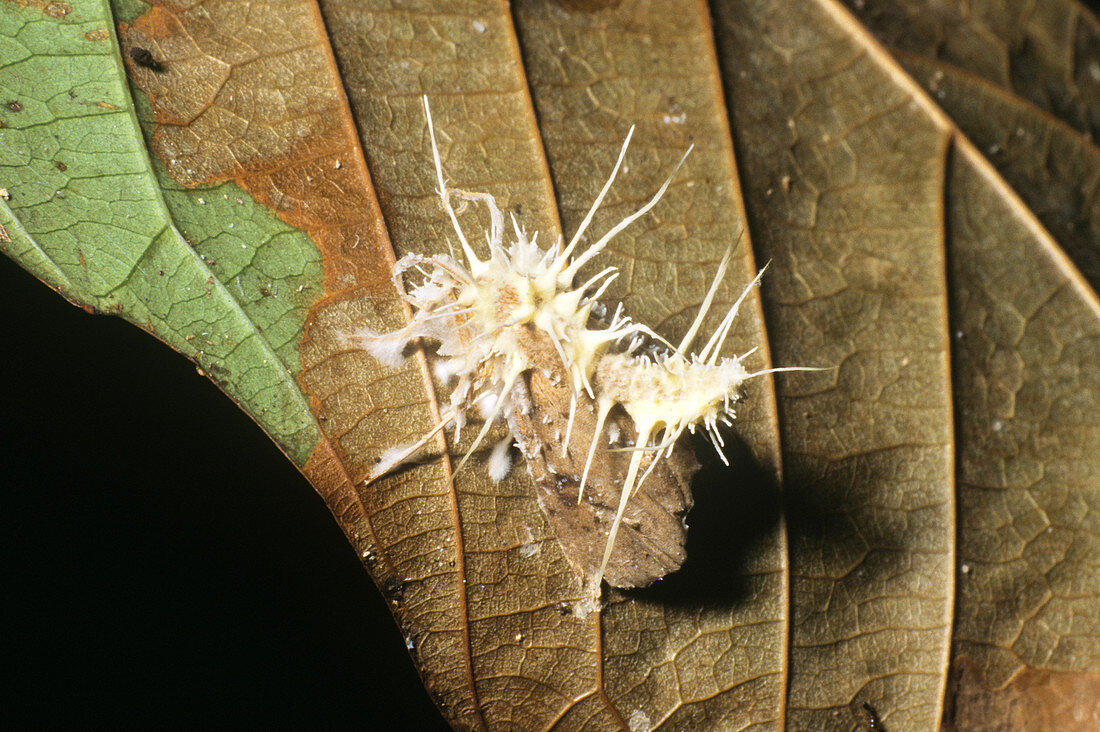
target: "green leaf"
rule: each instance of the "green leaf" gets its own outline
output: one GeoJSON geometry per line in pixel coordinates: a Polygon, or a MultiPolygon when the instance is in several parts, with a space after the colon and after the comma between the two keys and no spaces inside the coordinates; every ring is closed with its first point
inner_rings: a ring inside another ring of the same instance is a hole
{"type": "Polygon", "coordinates": [[[450,723],[461,728],[856,728],[880,721],[889,729],[1067,726],[1099,715],[1099,508],[1100,304],[1096,296],[1098,150],[1089,135],[1100,116],[1092,69],[1100,37],[1095,17],[1067,0],[1055,11],[990,14],[981,2],[962,19],[925,2],[853,3],[856,16],[832,0],[777,5],[763,0],[668,3],[364,3],[278,2],[7,4],[0,9],[1,77],[0,179],[11,195],[0,207],[7,254],[77,305],[125,317],[189,357],[255,419],[311,481],[392,605],[426,685],[450,723]],[[499,484],[440,455],[367,486],[374,460],[388,447],[418,438],[439,419],[439,391],[422,356],[392,370],[346,344],[347,332],[400,328],[405,316],[388,274],[402,254],[446,252],[449,223],[439,208],[421,100],[430,97],[446,173],[456,187],[491,193],[545,244],[575,229],[605,180],[631,124],[635,142],[592,230],[604,231],[652,194],[690,143],[697,148],[659,206],[616,239],[605,258],[625,273],[607,294],[674,343],[687,329],[720,257],[745,229],[717,303],[731,303],[762,262],[771,267],[734,326],[730,354],[756,348],[754,367],[814,365],[827,371],[753,381],[734,426],[733,469],[705,468],[698,479],[685,568],[647,591],[609,592],[605,609],[585,616],[568,612],[584,595],[538,507],[530,477],[520,468],[499,484]]]}
{"type": "Polygon", "coordinates": [[[294,461],[303,462],[318,443],[317,426],[295,377],[301,367],[296,347],[306,308],[320,286],[319,254],[306,235],[284,224],[231,183],[208,187],[198,194],[173,181],[149,156],[114,38],[114,25],[106,3],[85,3],[58,19],[34,7],[6,8],[2,18],[7,60],[3,93],[10,100],[4,120],[4,154],[0,171],[10,196],[0,215],[11,239],[4,251],[75,303],[92,310],[120,314],[194,360],[259,423],[294,461]]]}

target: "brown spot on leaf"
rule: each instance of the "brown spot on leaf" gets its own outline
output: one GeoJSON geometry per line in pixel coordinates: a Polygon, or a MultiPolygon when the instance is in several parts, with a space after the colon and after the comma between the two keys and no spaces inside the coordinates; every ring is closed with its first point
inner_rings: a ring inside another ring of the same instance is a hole
{"type": "Polygon", "coordinates": [[[15,0],[15,3],[23,7],[36,8],[40,9],[45,15],[60,20],[65,18],[71,11],[71,5],[66,2],[62,2],[58,0],[15,0]]]}
{"type": "Polygon", "coordinates": [[[96,29],[96,30],[85,32],[84,37],[88,41],[100,42],[108,40],[110,37],[110,32],[106,29],[96,29]]]}
{"type": "Polygon", "coordinates": [[[56,1],[47,2],[43,10],[44,14],[55,19],[64,19],[72,10],[69,3],[56,1]]]}
{"type": "Polygon", "coordinates": [[[64,172],[68,169],[66,164],[60,161],[56,161],[55,166],[60,172],[64,172]]]}
{"type": "Polygon", "coordinates": [[[228,3],[186,8],[157,0],[146,14],[119,29],[120,41],[133,63],[134,82],[150,96],[157,121],[152,147],[174,179],[189,187],[234,181],[290,225],[306,230],[322,253],[328,291],[365,287],[374,292],[392,292],[388,261],[380,261],[378,252],[390,251],[387,235],[341,89],[331,83],[334,68],[326,44],[304,45],[299,28],[316,26],[316,9],[311,3],[252,3],[249,13],[239,13],[228,3]],[[371,257],[351,250],[362,241],[373,242],[371,257]],[[141,62],[146,52],[161,67],[159,71],[141,62]],[[255,94],[257,89],[279,89],[279,94],[255,94]]]}
{"type": "Polygon", "coordinates": [[[13,100],[7,103],[6,105],[9,110],[13,112],[21,112],[23,109],[23,105],[19,101],[13,100]]]}
{"type": "Polygon", "coordinates": [[[1027,669],[1019,672],[1002,688],[992,688],[977,664],[965,657],[957,657],[951,672],[944,727],[949,732],[980,732],[986,730],[1057,730],[1100,729],[1100,673],[1027,669]]]}

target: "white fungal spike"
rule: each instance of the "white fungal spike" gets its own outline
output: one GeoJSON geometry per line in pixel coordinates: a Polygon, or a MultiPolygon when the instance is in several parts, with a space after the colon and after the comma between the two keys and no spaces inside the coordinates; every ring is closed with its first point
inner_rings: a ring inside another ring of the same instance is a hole
{"type": "Polygon", "coordinates": [[[589,448],[578,491],[578,505],[583,498],[584,489],[597,447],[601,435],[603,431],[603,426],[610,409],[614,406],[615,402],[609,399],[602,399],[597,402],[598,406],[596,424],[589,448]]]}
{"type": "Polygon", "coordinates": [[[390,447],[378,459],[368,478],[367,484],[391,471],[414,455],[436,435],[454,420],[454,413],[447,413],[432,429],[417,441],[409,445],[390,447]]]}
{"type": "MultiPolygon", "coordinates": [[[[408,345],[425,340],[437,342],[438,376],[452,386],[449,411],[429,433],[411,446],[386,450],[371,474],[371,480],[403,463],[448,425],[454,423],[457,438],[471,408],[482,408],[484,423],[454,472],[456,476],[499,419],[540,410],[525,388],[524,374],[535,369],[557,384],[556,369],[547,368],[545,350],[530,352],[533,333],[556,350],[571,393],[562,453],[568,452],[578,408],[595,408],[595,427],[589,443],[577,495],[580,504],[606,424],[616,437],[620,426],[609,418],[613,409],[624,409],[636,428],[631,455],[595,584],[587,583],[598,591],[630,500],[661,461],[668,457],[681,434],[701,424],[724,461],[718,423],[728,424],[743,380],[781,368],[748,374],[739,357],[719,357],[740,305],[761,276],[763,269],[726,313],[698,355],[689,353],[729,266],[731,251],[726,251],[696,317],[676,347],[643,324],[631,322],[618,303],[608,324],[592,316],[609,312],[599,301],[619,274],[614,266],[607,267],[578,286],[573,283],[582,267],[599,254],[612,238],[658,203],[691,150],[687,151],[651,199],[574,258],[574,254],[623,163],[634,129],[628,133],[609,177],[570,242],[542,251],[511,216],[513,242],[506,245],[504,217],[492,194],[448,189],[427,98],[424,103],[440,201],[456,233],[463,260],[451,255],[407,254],[394,265],[394,280],[414,312],[407,327],[383,335],[364,330],[347,337],[389,365],[402,357],[408,345]],[[482,203],[489,212],[488,258],[479,259],[461,228],[457,215],[467,203],[482,203]],[[417,282],[405,283],[409,274],[415,274],[417,282]]],[[[508,471],[511,433],[491,450],[487,465],[493,481],[502,479],[508,471]]]]}
{"type": "MultiPolygon", "coordinates": [[[[613,237],[619,233],[635,220],[646,213],[657,204],[669,186],[673,178],[693,149],[692,144],[677,163],[673,170],[659,189],[649,201],[635,212],[622,220],[586,251],[570,263],[568,267],[562,271],[561,277],[571,282],[581,267],[600,252],[613,237]]],[[[619,159],[620,163],[628,145],[624,143],[619,159]]],[[[614,174],[605,187],[609,187],[614,174]]],[[[618,161],[614,170],[618,170],[618,161]]]]}
{"type": "Polygon", "coordinates": [[[625,138],[611,173],[574,235],[565,251],[561,252],[563,256],[567,257],[571,256],[573,250],[583,235],[614,181],[620,168],[636,128],[632,124],[625,138]]]}

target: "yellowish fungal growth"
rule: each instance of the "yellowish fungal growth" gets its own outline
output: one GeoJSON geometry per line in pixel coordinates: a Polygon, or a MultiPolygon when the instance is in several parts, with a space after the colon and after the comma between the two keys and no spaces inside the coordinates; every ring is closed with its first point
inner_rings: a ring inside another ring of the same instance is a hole
{"type": "MultiPolygon", "coordinates": [[[[542,334],[552,343],[573,391],[564,443],[567,450],[578,404],[596,405],[596,419],[577,499],[580,503],[595,451],[607,444],[602,437],[609,412],[618,408],[630,416],[636,429],[631,458],[594,586],[597,593],[628,502],[685,430],[692,432],[701,424],[725,462],[718,423],[729,424],[741,382],[753,376],[742,365],[743,357],[719,357],[740,303],[759,280],[759,274],[729,311],[698,354],[689,352],[728,266],[728,251],[693,324],[676,348],[642,324],[632,322],[618,305],[606,321],[607,309],[598,301],[619,272],[611,265],[578,285],[578,271],[602,251],[617,233],[658,203],[684,158],[650,201],[579,253],[579,242],[617,175],[634,130],[628,134],[611,174],[570,242],[543,249],[511,218],[512,241],[506,244],[504,218],[492,195],[449,188],[444,177],[428,103],[424,100],[442,206],[454,226],[462,256],[408,254],[395,265],[394,280],[414,314],[406,327],[387,334],[360,331],[348,337],[386,363],[397,363],[411,343],[436,341],[436,373],[452,386],[448,406],[439,423],[416,444],[386,450],[371,476],[372,480],[398,467],[453,422],[457,436],[473,407],[483,415],[483,426],[454,472],[458,473],[497,421],[515,424],[509,417],[517,410],[530,415],[541,407],[523,386],[523,374],[534,369],[546,370],[544,351],[529,347],[533,334],[542,334]],[[455,201],[484,203],[490,215],[487,259],[477,256],[458,222],[455,201]],[[651,458],[642,472],[643,458],[651,458]]],[[[510,465],[507,452],[512,433],[490,453],[488,468],[493,480],[502,480],[510,465]]]]}

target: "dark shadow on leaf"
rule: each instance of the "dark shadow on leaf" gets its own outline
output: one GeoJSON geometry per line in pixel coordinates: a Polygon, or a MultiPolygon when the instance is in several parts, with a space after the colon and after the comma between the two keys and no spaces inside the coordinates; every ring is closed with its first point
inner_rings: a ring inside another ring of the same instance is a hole
{"type": "Polygon", "coordinates": [[[898,490],[899,484],[876,476],[873,461],[863,458],[832,462],[803,458],[797,462],[789,460],[785,475],[784,498],[790,556],[798,560],[791,563],[792,587],[804,582],[802,592],[834,592],[849,599],[872,596],[897,583],[899,578],[912,571],[913,552],[927,553],[927,537],[922,523],[934,509],[934,504],[920,509],[897,510],[888,499],[889,491],[898,490]]]}
{"type": "Polygon", "coordinates": [[[746,564],[754,546],[774,533],[781,511],[781,495],[773,477],[755,461],[743,443],[731,435],[727,437],[726,454],[730,462],[730,467],[721,464],[707,444],[700,446],[699,457],[703,465],[693,480],[694,506],[688,514],[687,558],[682,568],[650,587],[627,592],[628,596],[673,606],[727,606],[748,600],[752,585],[746,564]]]}

